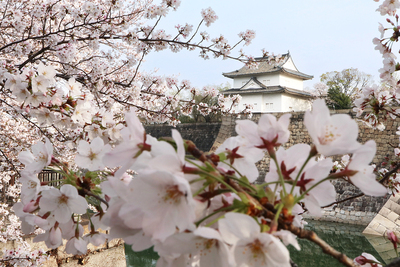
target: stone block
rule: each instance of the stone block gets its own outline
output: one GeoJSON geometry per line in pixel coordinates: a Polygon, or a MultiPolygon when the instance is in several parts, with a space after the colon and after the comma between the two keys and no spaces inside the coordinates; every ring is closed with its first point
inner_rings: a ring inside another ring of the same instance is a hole
{"type": "Polygon", "coordinates": [[[392,212],[389,213],[386,217],[390,220],[394,222],[399,218],[399,215],[396,213],[392,211],[392,212]]]}
{"type": "Polygon", "coordinates": [[[388,219],[379,214],[373,219],[374,223],[375,221],[382,225],[383,226],[391,230],[395,228],[396,226],[396,224],[392,221],[391,221],[388,219]]]}
{"type": "Polygon", "coordinates": [[[124,243],[123,239],[113,239],[108,241],[108,246],[109,248],[119,246],[119,245],[124,244],[124,243]]]}
{"type": "Polygon", "coordinates": [[[381,236],[381,234],[380,233],[376,231],[371,228],[367,227],[367,229],[366,227],[362,233],[366,235],[381,236]]]}
{"type": "Polygon", "coordinates": [[[383,236],[372,236],[368,234],[365,234],[365,236],[370,243],[374,246],[379,246],[379,245],[387,243],[389,241],[383,236]]]}
{"type": "Polygon", "coordinates": [[[382,208],[379,212],[379,214],[385,217],[389,214],[391,210],[387,207],[386,206],[382,207],[382,208]]]}
{"type": "MultiPolygon", "coordinates": [[[[116,267],[126,267],[126,261],[125,257],[124,246],[120,245],[121,246],[114,247],[100,252],[96,252],[87,256],[83,261],[84,266],[87,267],[111,266],[116,267]]],[[[78,266],[83,263],[78,263],[78,260],[72,260],[67,263],[60,264],[60,267],[73,267],[78,266]]]]}
{"type": "Polygon", "coordinates": [[[374,248],[378,253],[380,252],[384,252],[389,251],[394,249],[393,244],[390,242],[382,244],[381,244],[377,246],[374,246],[374,248]]]}
{"type": "Polygon", "coordinates": [[[389,258],[390,257],[392,259],[396,258],[397,257],[396,253],[394,249],[391,250],[386,252],[389,258]]]}
{"type": "Polygon", "coordinates": [[[397,203],[400,201],[400,194],[396,194],[395,196],[391,196],[390,199],[391,200],[397,203]]]}
{"type": "Polygon", "coordinates": [[[56,261],[55,257],[50,257],[48,261],[47,259],[47,261],[43,263],[42,267],[58,267],[57,260],[56,261]]]}
{"type": "Polygon", "coordinates": [[[396,202],[393,201],[389,199],[385,205],[385,207],[386,207],[392,211],[398,214],[400,214],[400,205],[396,202]]]}

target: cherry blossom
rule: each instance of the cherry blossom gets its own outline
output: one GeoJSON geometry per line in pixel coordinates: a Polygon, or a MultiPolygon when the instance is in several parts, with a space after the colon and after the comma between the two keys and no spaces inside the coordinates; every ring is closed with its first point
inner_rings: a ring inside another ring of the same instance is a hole
{"type": "MultiPolygon", "coordinates": [[[[246,177],[250,182],[254,182],[258,178],[259,174],[258,170],[254,164],[263,158],[264,154],[261,150],[254,147],[246,147],[243,143],[241,137],[231,137],[226,140],[216,151],[217,154],[222,152],[226,152],[227,163],[228,163],[238,170],[239,173],[246,177]]],[[[231,169],[229,165],[222,163],[219,166],[227,169],[231,169]]]]}
{"type": "Polygon", "coordinates": [[[126,114],[126,119],[127,127],[120,131],[123,139],[123,142],[105,155],[104,160],[109,164],[107,165],[111,167],[122,166],[119,170],[121,174],[131,167],[141,153],[146,150],[150,150],[151,146],[146,143],[146,134],[144,130],[143,126],[137,117],[133,110],[126,114]]]}
{"type": "Polygon", "coordinates": [[[155,248],[157,251],[163,250],[167,254],[172,254],[172,251],[176,253],[190,255],[193,259],[193,261],[203,266],[217,265],[225,267],[236,266],[235,261],[227,245],[223,240],[219,232],[214,229],[206,227],[200,227],[191,233],[179,233],[171,236],[161,244],[157,244],[155,248]]]}
{"type": "Polygon", "coordinates": [[[358,129],[357,123],[345,114],[336,114],[331,116],[328,109],[323,100],[318,99],[313,102],[313,111],[306,111],[304,118],[304,123],[313,141],[317,148],[318,152],[325,156],[329,156],[337,154],[344,154],[351,153],[360,146],[358,142],[357,143],[358,129]]]}
{"type": "Polygon", "coordinates": [[[219,221],[219,230],[223,239],[229,244],[233,244],[233,251],[237,265],[238,266],[291,266],[290,263],[289,253],[285,246],[275,237],[267,233],[261,233],[259,226],[253,218],[243,214],[229,213],[225,215],[225,218],[219,221]]]}
{"type": "Polygon", "coordinates": [[[77,189],[71,185],[66,184],[61,187],[60,190],[53,188],[46,190],[42,191],[42,196],[39,203],[40,209],[44,211],[50,211],[54,213],[55,219],[61,223],[67,222],[71,218],[72,213],[81,214],[85,213],[87,208],[87,204],[86,200],[82,197],[78,195],[77,189]]]}
{"type": "Polygon", "coordinates": [[[90,144],[83,140],[79,141],[77,149],[78,154],[75,159],[76,165],[83,168],[87,168],[90,171],[99,170],[104,168],[103,159],[104,154],[108,152],[111,148],[110,145],[104,145],[103,140],[99,137],[95,137],[90,144]]]}
{"type": "Polygon", "coordinates": [[[357,266],[374,267],[382,267],[382,266],[376,258],[372,255],[368,253],[362,253],[362,255],[355,258],[353,262],[357,264],[357,266]]]}
{"type": "MultiPolygon", "coordinates": [[[[238,137],[230,138],[214,153],[204,153],[173,129],[172,139],[158,140],[146,134],[141,121],[176,125],[180,114],[190,114],[195,104],[203,114],[219,109],[203,103],[196,104],[195,97],[217,96],[213,88],[205,88],[202,93],[185,80],[180,82],[174,77],[162,77],[144,72],[139,68],[149,52],[170,49],[175,53],[183,49],[198,50],[201,57],[207,59],[209,55],[240,60],[248,67],[257,67],[257,59],[240,51],[238,57],[234,56],[236,45],[231,45],[224,35],[211,36],[199,28],[210,25],[218,18],[210,7],[201,11],[202,21],[197,25],[179,24],[171,35],[158,22],[181,4],[179,0],[164,0],[159,3],[144,1],[107,1],[103,3],[88,0],[68,3],[64,1],[40,3],[28,1],[22,10],[17,2],[10,1],[0,8],[3,12],[0,71],[4,85],[0,96],[2,129],[7,136],[0,151],[8,163],[0,166],[5,174],[1,179],[3,188],[8,188],[8,195],[16,199],[21,188],[21,201],[15,204],[14,211],[20,220],[8,211],[6,204],[0,205],[0,225],[5,225],[4,215],[12,223],[0,236],[1,240],[10,239],[15,233],[36,231],[36,241],[44,241],[51,248],[56,248],[66,239],[66,253],[86,254],[88,243],[101,244],[105,238],[121,238],[136,251],[152,247],[161,256],[157,266],[219,265],[224,266],[291,266],[287,244],[300,248],[293,234],[303,232],[319,245],[317,235],[301,228],[306,223],[301,220],[302,204],[312,214],[319,214],[320,207],[335,201],[335,190],[328,180],[342,178],[353,183],[366,194],[379,196],[387,193],[382,183],[395,183],[395,177],[386,177],[383,170],[381,183],[376,181],[371,163],[377,148],[372,140],[361,146],[357,141],[358,126],[347,114],[331,115],[323,100],[315,100],[312,111],[306,112],[304,122],[315,145],[298,144],[286,149],[280,146],[288,144],[290,114],[284,114],[278,119],[270,114],[263,114],[257,124],[248,120],[237,121],[238,137]],[[269,172],[263,185],[251,184],[259,174],[255,164],[266,150],[271,158],[269,172]],[[46,167],[63,174],[59,190],[51,182],[42,186],[35,175],[46,167]],[[317,152],[327,156],[352,153],[352,157],[335,165],[333,173],[331,159],[315,160],[317,152]],[[87,206],[96,212],[89,215],[91,232],[84,237],[79,214],[86,213],[87,206]],[[51,138],[32,146],[32,153],[26,148],[44,136],[51,138]],[[108,236],[99,233],[99,228],[110,230],[108,236]],[[11,185],[17,175],[22,176],[16,185],[11,185]],[[179,97],[186,91],[190,97],[179,97]]],[[[400,116],[393,107],[399,103],[397,82],[392,74],[398,68],[397,59],[390,47],[400,36],[396,18],[386,20],[390,27],[379,26],[380,37],[373,40],[383,59],[380,77],[387,87],[366,88],[355,103],[357,112],[360,117],[368,106],[374,110],[363,119],[372,126],[383,130],[379,115],[400,116]],[[390,38],[384,36],[393,30],[390,38]]],[[[240,96],[219,97],[217,106],[228,114],[239,103],[240,96]]],[[[399,2],[385,0],[377,10],[383,14],[394,15],[399,2]]],[[[252,30],[240,33],[238,43],[248,45],[255,35],[252,30]]],[[[280,61],[282,57],[262,51],[271,63],[280,61]]],[[[376,264],[364,255],[355,260],[358,264],[376,264]]],[[[350,266],[354,262],[342,254],[340,260],[350,266]]],[[[13,238],[22,241],[20,233],[13,238]]],[[[322,244],[325,251],[334,250],[322,244]]]]}
{"type": "Polygon", "coordinates": [[[287,142],[289,138],[290,134],[288,128],[290,121],[291,114],[285,114],[281,116],[278,121],[273,115],[267,114],[263,114],[260,118],[258,125],[252,121],[248,120],[240,120],[236,122],[237,124],[235,129],[239,136],[245,137],[249,144],[259,148],[267,149],[270,153],[273,147],[278,146],[287,142]]]}
{"type": "Polygon", "coordinates": [[[355,151],[347,167],[348,170],[357,172],[349,177],[350,181],[366,194],[373,196],[384,196],[387,192],[386,188],[383,185],[376,181],[372,166],[368,165],[374,157],[376,150],[376,143],[372,140],[370,140],[355,151]]]}
{"type": "Polygon", "coordinates": [[[132,197],[138,208],[140,208],[144,214],[142,225],[144,233],[151,236],[155,239],[162,241],[177,231],[182,232],[192,227],[195,218],[194,207],[195,203],[191,195],[189,184],[186,180],[178,176],[173,175],[167,172],[157,171],[153,171],[138,176],[131,182],[134,188],[132,197]]]}
{"type": "Polygon", "coordinates": [[[19,155],[19,159],[25,166],[24,171],[30,173],[37,173],[41,171],[45,167],[49,165],[51,161],[53,152],[53,147],[49,140],[50,139],[45,138],[45,143],[39,142],[32,146],[32,150],[33,154],[28,151],[22,151],[19,155]]]}

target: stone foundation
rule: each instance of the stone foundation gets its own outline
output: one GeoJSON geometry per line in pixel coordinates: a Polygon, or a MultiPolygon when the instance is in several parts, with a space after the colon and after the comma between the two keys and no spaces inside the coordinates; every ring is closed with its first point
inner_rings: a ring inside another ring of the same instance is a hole
{"type": "Polygon", "coordinates": [[[351,224],[356,225],[368,225],[373,218],[375,217],[376,213],[372,212],[358,211],[354,211],[345,210],[338,208],[325,208],[322,212],[322,216],[320,217],[311,216],[307,214],[302,215],[305,219],[309,219],[319,221],[325,221],[343,223],[351,224]]]}
{"type": "Polygon", "coordinates": [[[377,236],[381,236],[385,235],[387,230],[390,230],[396,233],[400,238],[400,194],[395,195],[390,197],[390,198],[375,217],[368,225],[366,229],[362,232],[365,234],[373,235],[377,236]]]}
{"type": "MultiPolygon", "coordinates": [[[[376,197],[364,196],[342,202],[332,208],[328,208],[323,211],[323,216],[319,218],[308,216],[304,216],[311,219],[331,221],[363,225],[367,225],[379,211],[390,197],[388,194],[386,197],[376,197]]],[[[359,130],[358,141],[362,144],[369,140],[374,139],[377,145],[377,153],[372,162],[378,165],[387,160],[386,157],[393,158],[393,147],[389,144],[397,144],[399,136],[395,134],[400,124],[400,117],[393,120],[388,120],[384,122],[386,128],[383,132],[369,128],[360,121],[355,118],[355,113],[350,110],[340,110],[338,111],[331,111],[331,114],[347,114],[358,121],[359,130]]],[[[311,144],[311,139],[303,122],[304,118],[304,112],[291,112],[291,121],[289,126],[289,130],[291,134],[289,139],[285,146],[287,148],[293,145],[301,143],[311,144]]],[[[228,138],[236,135],[235,130],[236,118],[232,116],[223,116],[220,130],[211,150],[214,151],[228,138]]],[[[336,201],[340,201],[350,197],[358,195],[361,191],[357,188],[344,180],[336,180],[332,182],[337,192],[336,201]]],[[[269,169],[269,158],[265,157],[256,164],[260,174],[257,183],[263,183],[265,176],[269,169]]],[[[257,123],[262,114],[257,113],[254,113],[251,119],[257,123]]],[[[285,113],[270,113],[278,117],[282,116],[285,113]]],[[[339,160],[341,157],[337,157],[333,160],[339,160]]]]}
{"type": "MultiPolygon", "coordinates": [[[[103,245],[96,247],[91,244],[88,245],[88,253],[84,255],[72,255],[64,252],[65,248],[66,240],[63,240],[65,245],[53,250],[48,250],[48,249],[44,242],[33,243],[34,236],[29,236],[24,238],[26,242],[30,245],[32,250],[42,249],[47,252],[50,256],[49,260],[45,262],[44,267],[68,267],[84,265],[87,267],[126,267],[126,263],[124,243],[122,239],[107,240],[103,245]]],[[[0,256],[3,256],[3,249],[17,249],[19,244],[13,240],[6,243],[0,243],[0,256]]],[[[84,226],[85,234],[87,233],[87,226],[84,226]]]]}

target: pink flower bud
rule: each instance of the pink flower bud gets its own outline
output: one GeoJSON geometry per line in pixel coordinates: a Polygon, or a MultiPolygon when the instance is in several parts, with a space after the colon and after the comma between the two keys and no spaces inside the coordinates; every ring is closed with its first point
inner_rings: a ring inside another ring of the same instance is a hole
{"type": "Polygon", "coordinates": [[[33,212],[33,211],[37,209],[38,205],[37,205],[36,201],[33,200],[31,201],[23,207],[23,211],[27,213],[33,212]]]}
{"type": "Polygon", "coordinates": [[[395,249],[397,250],[397,243],[399,242],[398,238],[394,233],[393,231],[389,230],[387,230],[387,233],[386,233],[389,240],[390,241],[391,241],[395,249]]]}
{"type": "Polygon", "coordinates": [[[359,256],[354,259],[358,264],[363,265],[367,263],[369,263],[369,261],[366,257],[362,256],[359,256]]]}

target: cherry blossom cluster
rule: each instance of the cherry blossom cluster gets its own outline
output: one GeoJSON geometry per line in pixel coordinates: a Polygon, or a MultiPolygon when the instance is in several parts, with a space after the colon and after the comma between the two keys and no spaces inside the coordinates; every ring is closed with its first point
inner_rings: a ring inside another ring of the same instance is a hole
{"type": "Polygon", "coordinates": [[[393,51],[394,51],[393,44],[398,41],[399,34],[398,21],[399,17],[396,14],[396,9],[400,7],[400,2],[396,0],[394,1],[384,1],[377,10],[381,12],[381,15],[388,15],[391,17],[386,19],[386,23],[390,24],[385,28],[381,23],[379,26],[380,38],[374,38],[373,41],[376,50],[380,52],[383,58],[383,67],[379,70],[382,83],[382,86],[364,87],[359,97],[355,102],[355,110],[359,117],[366,108],[372,108],[372,115],[365,118],[373,127],[376,127],[379,122],[378,113],[383,111],[385,116],[388,112],[393,117],[397,112],[390,107],[398,105],[398,95],[399,91],[398,86],[398,78],[394,73],[399,70],[399,66],[396,60],[397,58],[393,51]],[[386,32],[390,33],[385,37],[386,32]]]}
{"type": "Polygon", "coordinates": [[[252,30],[246,30],[245,32],[241,32],[239,33],[239,37],[240,37],[245,41],[245,45],[249,45],[251,42],[255,37],[255,32],[252,30]]]}
{"type": "MultiPolygon", "coordinates": [[[[290,244],[299,249],[296,236],[321,244],[317,236],[302,228],[301,213],[321,214],[321,207],[335,201],[335,191],[329,180],[344,179],[359,187],[367,195],[380,196],[386,194],[386,188],[376,180],[371,162],[376,150],[375,141],[360,144],[356,141],[358,128],[354,120],[343,114],[331,116],[324,102],[319,100],[313,104],[313,110],[306,113],[304,122],[315,145],[299,144],[287,149],[282,148],[288,142],[290,114],[283,115],[278,120],[270,115],[263,115],[258,123],[246,120],[238,121],[236,128],[238,136],[227,139],[215,153],[207,154],[199,151],[193,143],[182,139],[178,131],[172,131],[172,139],[158,140],[146,134],[140,121],[179,123],[176,118],[179,114],[189,115],[199,94],[215,96],[216,91],[208,88],[202,93],[184,80],[180,82],[174,77],[162,77],[141,71],[140,66],[150,52],[168,49],[174,51],[198,49],[202,58],[219,57],[241,60],[250,68],[258,66],[258,60],[239,51],[237,58],[231,54],[240,43],[248,45],[256,33],[249,30],[240,34],[236,44],[230,44],[223,35],[212,37],[200,30],[203,21],[208,28],[218,17],[210,7],[201,11],[202,20],[195,29],[191,25],[177,26],[174,33],[159,28],[159,21],[172,10],[177,10],[180,0],[163,0],[158,5],[149,1],[91,0],[63,1],[53,0],[23,1],[11,0],[0,3],[0,13],[4,15],[0,23],[0,107],[6,118],[0,118],[2,124],[30,125],[22,132],[27,138],[13,140],[10,129],[1,141],[12,139],[10,150],[0,152],[9,165],[2,187],[8,186],[13,197],[21,187],[20,201],[12,209],[20,219],[19,224],[10,212],[5,223],[9,235],[20,230],[25,234],[36,232],[35,241],[44,241],[49,248],[58,248],[66,240],[66,253],[86,254],[88,242],[98,247],[107,238],[121,238],[136,251],[153,246],[160,256],[158,266],[216,265],[221,266],[290,266],[290,257],[286,246],[290,244]],[[259,175],[255,165],[267,153],[271,159],[271,166],[261,186],[252,184],[259,175]],[[335,173],[330,171],[335,166],[330,158],[315,160],[318,153],[328,157],[340,154],[352,154],[335,173]],[[62,181],[40,182],[36,174],[47,168],[63,175],[62,181]],[[90,232],[84,236],[82,222],[88,222],[90,232]],[[12,176],[19,173],[21,179],[12,187],[12,176]],[[38,133],[43,137],[42,141],[32,140],[38,133]],[[24,170],[16,161],[17,151],[24,170]],[[186,91],[190,98],[180,98],[186,91]],[[34,142],[31,151],[25,149],[34,142]],[[110,231],[107,236],[100,229],[110,231]]],[[[360,112],[371,105],[375,112],[369,124],[377,126],[378,111],[397,116],[394,109],[386,108],[384,104],[396,101],[397,85],[390,74],[398,68],[390,49],[398,36],[395,22],[389,21],[394,32],[391,38],[375,40],[377,47],[385,57],[381,76],[391,89],[366,90],[357,106],[360,112]]],[[[240,100],[239,96],[226,97],[218,96],[219,107],[228,113],[240,100]]],[[[373,259],[365,255],[354,261],[341,256],[340,260],[349,266],[371,264],[373,259]]],[[[379,10],[386,14],[393,15],[399,1],[384,1],[379,10]]],[[[279,64],[281,57],[263,51],[263,60],[279,64]]],[[[218,108],[201,103],[197,107],[202,113],[213,112],[218,108]]],[[[2,213],[7,214],[8,206],[2,206],[2,213]]],[[[382,34],[389,30],[380,27],[382,34]]]]}
{"type": "MultiPolygon", "coordinates": [[[[399,69],[399,65],[395,51],[398,49],[394,46],[400,35],[398,24],[399,17],[395,12],[400,6],[400,2],[397,0],[390,1],[384,0],[377,10],[384,16],[388,16],[385,22],[387,26],[380,24],[378,28],[381,37],[372,39],[376,49],[381,53],[383,60],[383,66],[380,70],[381,86],[374,85],[363,88],[354,103],[355,106],[353,110],[356,112],[357,117],[361,117],[366,124],[371,127],[383,131],[385,128],[383,122],[389,118],[394,119],[400,116],[400,110],[397,108],[400,102],[400,95],[399,78],[397,73],[399,69]]],[[[395,178],[390,178],[392,186],[392,190],[397,191],[397,183],[395,178]]],[[[393,154],[398,155],[396,148],[393,154]]]]}
{"type": "Polygon", "coordinates": [[[218,17],[214,11],[209,7],[210,8],[204,9],[201,12],[202,17],[205,22],[207,27],[208,27],[218,19],[218,17]]]}
{"type": "Polygon", "coordinates": [[[87,244],[100,245],[108,238],[121,238],[137,252],[151,247],[160,255],[158,266],[209,266],[210,261],[221,266],[240,266],[247,264],[262,266],[290,266],[290,257],[286,246],[290,244],[300,249],[295,237],[304,235],[300,213],[307,211],[315,216],[321,214],[321,206],[335,202],[336,192],[329,180],[344,179],[359,187],[366,195],[379,196],[387,195],[387,189],[377,181],[370,164],[377,150],[374,140],[361,145],[357,142],[358,124],[346,114],[331,115],[323,100],[316,100],[313,104],[313,109],[305,114],[304,123],[315,145],[297,144],[287,149],[283,147],[289,140],[290,114],[284,114],[278,119],[269,114],[262,115],[258,123],[248,120],[238,120],[236,127],[237,136],[228,138],[214,153],[208,154],[199,151],[193,143],[182,138],[178,131],[172,129],[172,138],[158,140],[146,133],[134,110],[127,112],[121,134],[122,140],[113,146],[96,136],[91,142],[81,140],[78,144],[75,163],[80,169],[72,170],[54,157],[53,148],[49,140],[35,144],[30,151],[21,151],[19,158],[23,164],[21,201],[13,206],[22,223],[22,230],[27,234],[40,227],[44,232],[36,237],[33,241],[44,241],[49,248],[60,247],[66,239],[66,253],[86,254],[87,244]],[[40,183],[36,176],[44,168],[50,168],[64,175],[61,187],[54,187],[51,183],[40,183]],[[264,157],[266,152],[271,159],[270,169],[261,185],[253,184],[259,175],[256,163],[264,157]],[[334,164],[331,158],[316,159],[318,153],[328,157],[343,154],[352,154],[352,158],[344,157],[342,161],[343,166],[331,173],[334,164]],[[81,224],[88,220],[90,232],[84,236],[81,224]],[[107,236],[100,229],[110,231],[107,236]]]}
{"type": "MultiPolygon", "coordinates": [[[[94,123],[104,130],[98,121],[104,116],[116,118],[122,109],[133,107],[138,108],[138,115],[150,122],[169,122],[176,125],[179,113],[190,112],[194,99],[179,99],[178,95],[182,91],[193,91],[190,85],[165,83],[170,77],[161,77],[140,71],[139,68],[148,53],[154,50],[170,49],[175,52],[184,49],[199,49],[202,56],[207,59],[208,54],[233,58],[229,55],[234,47],[241,42],[249,43],[254,34],[244,34],[236,45],[229,45],[224,37],[220,36],[207,44],[210,39],[207,33],[199,31],[202,21],[208,26],[218,18],[211,8],[202,11],[202,20],[192,35],[193,25],[177,26],[178,33],[174,35],[158,27],[158,21],[170,11],[179,8],[180,1],[163,0],[160,4],[152,4],[148,1],[55,1],[27,1],[22,11],[19,2],[13,0],[0,5],[0,11],[4,16],[0,24],[2,40],[0,46],[1,75],[2,95],[9,111],[15,106],[13,101],[19,102],[28,114],[38,119],[40,127],[53,127],[54,132],[69,138],[69,136],[85,137],[88,133],[81,126],[94,123]],[[183,42],[180,37],[188,39],[183,42]]],[[[245,62],[248,58],[241,52],[237,59],[245,62]]],[[[118,120],[112,132],[118,132],[118,120]]]]}
{"type": "MultiPolygon", "coordinates": [[[[199,49],[204,58],[211,54],[217,56],[222,55],[219,49],[215,50],[207,43],[211,39],[207,32],[200,31],[201,21],[192,35],[192,26],[187,24],[177,28],[177,34],[169,33],[157,26],[160,19],[179,7],[180,0],[164,0],[154,5],[149,1],[99,1],[95,0],[65,1],[50,0],[22,1],[12,0],[0,3],[0,11],[3,15],[0,24],[0,123],[2,130],[0,134],[1,181],[2,199],[18,198],[21,187],[28,187],[39,181],[27,171],[21,172],[22,167],[17,156],[21,151],[30,147],[43,135],[53,144],[55,156],[61,156],[62,163],[71,164],[71,154],[84,149],[78,140],[94,140],[98,137],[112,144],[123,140],[120,131],[124,126],[123,111],[135,106],[141,119],[151,122],[177,124],[179,114],[189,115],[195,105],[194,98],[201,93],[186,81],[179,82],[174,78],[158,76],[154,73],[146,73],[138,69],[147,54],[153,50],[170,49],[175,52],[184,49],[199,49]],[[180,99],[179,94],[190,91],[188,99],[180,99]]],[[[2,241],[21,237],[21,225],[10,208],[6,205],[2,211],[1,232],[2,241]]],[[[231,112],[233,105],[237,105],[237,96],[219,99],[219,105],[223,112],[231,112]]],[[[209,26],[218,17],[209,9],[203,12],[205,24],[209,26]]],[[[217,106],[210,107],[200,104],[202,113],[216,112],[217,106]]],[[[32,156],[22,157],[24,164],[39,156],[34,150],[32,156]]],[[[241,54],[236,59],[246,61],[246,57],[241,54]]],[[[229,51],[224,50],[225,57],[229,51]]],[[[208,90],[212,96],[214,91],[208,90]]],[[[233,47],[226,44],[226,48],[233,47]]]]}
{"type": "Polygon", "coordinates": [[[42,266],[43,263],[48,260],[49,256],[42,250],[36,250],[29,252],[23,247],[18,247],[17,249],[13,250],[9,250],[5,249],[3,252],[3,257],[0,261],[3,265],[1,266],[10,266],[31,267],[37,267],[42,266]]]}

